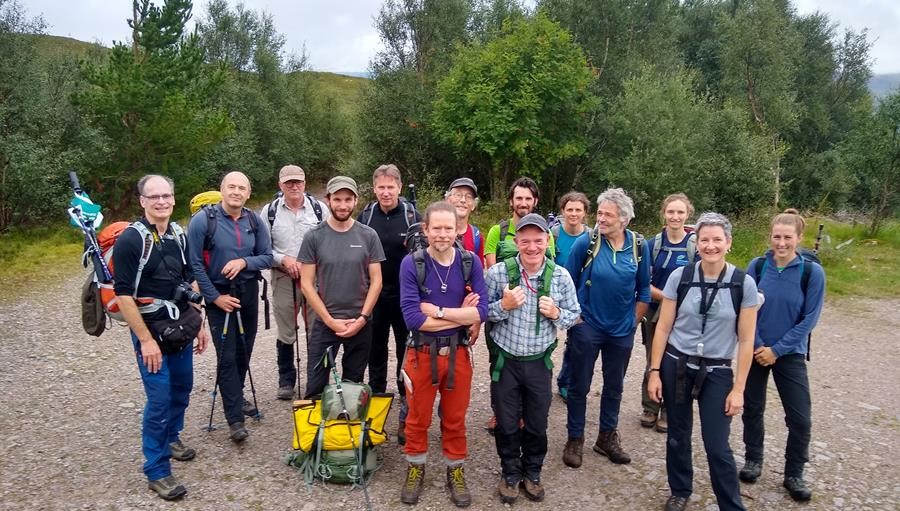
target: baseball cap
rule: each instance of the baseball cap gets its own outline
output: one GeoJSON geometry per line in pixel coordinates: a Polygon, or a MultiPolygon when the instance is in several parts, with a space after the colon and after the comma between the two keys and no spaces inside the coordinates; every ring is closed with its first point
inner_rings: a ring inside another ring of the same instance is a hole
{"type": "Polygon", "coordinates": [[[279,176],[279,182],[284,183],[290,180],[296,180],[305,181],[305,175],[304,170],[300,167],[296,165],[286,165],[280,169],[279,176]]]}
{"type": "Polygon", "coordinates": [[[541,215],[534,213],[530,213],[521,218],[516,227],[516,232],[527,226],[536,226],[544,232],[549,233],[549,229],[548,225],[546,221],[541,215]]]}
{"type": "Polygon", "coordinates": [[[472,179],[464,177],[462,178],[458,178],[451,183],[448,190],[458,187],[462,187],[463,186],[471,188],[476,197],[478,193],[477,187],[472,179]]]}
{"type": "Polygon", "coordinates": [[[331,194],[343,189],[351,191],[354,195],[359,196],[356,182],[352,178],[345,176],[335,176],[329,180],[326,186],[326,193],[331,194]]]}

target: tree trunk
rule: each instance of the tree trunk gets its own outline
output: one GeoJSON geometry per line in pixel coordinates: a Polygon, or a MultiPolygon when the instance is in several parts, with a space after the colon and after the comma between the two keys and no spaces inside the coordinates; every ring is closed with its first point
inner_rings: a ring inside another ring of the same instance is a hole
{"type": "Polygon", "coordinates": [[[780,198],[780,168],[781,150],[779,146],[778,134],[772,136],[774,158],[775,158],[773,167],[774,183],[774,205],[776,209],[779,208],[780,198]]]}

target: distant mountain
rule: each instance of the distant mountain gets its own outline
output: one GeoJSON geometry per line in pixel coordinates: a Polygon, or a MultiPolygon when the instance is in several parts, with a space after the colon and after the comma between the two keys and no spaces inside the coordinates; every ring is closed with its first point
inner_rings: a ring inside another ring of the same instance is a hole
{"type": "Polygon", "coordinates": [[[900,73],[893,73],[891,74],[882,74],[874,75],[870,80],[868,86],[871,93],[874,97],[882,97],[897,89],[900,85],[900,73]]]}

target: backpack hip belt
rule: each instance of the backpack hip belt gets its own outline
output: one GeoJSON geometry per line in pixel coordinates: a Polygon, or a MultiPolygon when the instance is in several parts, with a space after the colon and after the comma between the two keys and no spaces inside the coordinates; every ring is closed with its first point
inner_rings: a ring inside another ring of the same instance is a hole
{"type": "Polygon", "coordinates": [[[513,355],[506,351],[488,337],[486,340],[488,348],[494,360],[491,370],[491,381],[498,382],[507,359],[520,362],[525,362],[537,360],[543,360],[548,370],[552,370],[554,366],[551,356],[558,344],[558,340],[554,340],[554,342],[549,345],[545,351],[533,355],[519,356],[513,355]]]}
{"type": "Polygon", "coordinates": [[[686,403],[687,375],[688,364],[698,366],[697,373],[690,391],[692,399],[697,399],[701,390],[706,377],[708,373],[707,369],[715,367],[731,367],[732,359],[715,359],[688,355],[679,351],[670,344],[667,344],[666,349],[667,354],[677,359],[676,366],[676,404],[682,404],[686,403]]]}
{"type": "Polygon", "coordinates": [[[418,331],[413,332],[411,338],[410,346],[420,352],[430,354],[430,361],[432,381],[433,387],[438,385],[438,379],[437,356],[449,356],[448,379],[447,389],[452,391],[455,387],[455,374],[456,356],[457,348],[468,346],[468,336],[465,330],[460,330],[456,335],[433,337],[423,335],[418,331]]]}

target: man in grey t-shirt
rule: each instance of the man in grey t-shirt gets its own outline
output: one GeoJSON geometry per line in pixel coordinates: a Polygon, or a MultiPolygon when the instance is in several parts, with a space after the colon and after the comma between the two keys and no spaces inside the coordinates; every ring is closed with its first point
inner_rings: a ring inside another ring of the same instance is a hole
{"type": "Polygon", "coordinates": [[[371,347],[371,314],[382,287],[381,263],[385,258],[380,241],[374,230],[353,220],[352,213],[357,204],[358,190],[354,180],[344,176],[335,176],[326,185],[326,201],[332,213],[328,219],[309,231],[304,238],[298,257],[302,264],[300,281],[303,294],[316,316],[311,329],[307,368],[306,398],[321,393],[328,381],[327,368],[321,362],[327,348],[344,346],[342,362],[342,379],[362,383],[371,347]]]}

